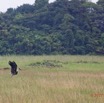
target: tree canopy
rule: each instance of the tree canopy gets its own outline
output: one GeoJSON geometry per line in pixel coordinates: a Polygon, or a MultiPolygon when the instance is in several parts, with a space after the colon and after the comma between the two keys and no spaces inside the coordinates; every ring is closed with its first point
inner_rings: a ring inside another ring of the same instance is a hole
{"type": "Polygon", "coordinates": [[[96,3],[98,4],[93,3],[88,0],[57,0],[53,3],[49,3],[49,0],[36,0],[34,5],[26,4],[24,4],[20,6],[15,9],[9,7],[5,13],[0,12],[0,53],[1,55],[8,54],[31,54],[35,55],[50,54],[82,54],[80,55],[87,54],[104,54],[104,0],[100,0],[96,3]]]}

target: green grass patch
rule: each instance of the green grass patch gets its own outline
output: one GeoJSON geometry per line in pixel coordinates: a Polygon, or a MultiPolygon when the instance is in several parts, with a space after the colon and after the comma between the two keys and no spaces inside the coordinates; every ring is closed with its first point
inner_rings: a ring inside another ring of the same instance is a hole
{"type": "Polygon", "coordinates": [[[67,55],[61,56],[63,55],[49,56],[17,56],[13,55],[15,56],[0,56],[0,103],[59,103],[57,102],[64,103],[103,103],[104,99],[104,95],[103,97],[104,91],[104,57],[102,56],[73,56],[67,55]],[[20,73],[19,74],[13,77],[11,77],[10,71],[8,63],[9,60],[14,61],[15,61],[22,70],[18,72],[20,73]],[[98,97],[94,97],[99,95],[98,94],[102,95],[98,97]],[[3,68],[7,68],[8,69],[3,69],[3,68]]]}

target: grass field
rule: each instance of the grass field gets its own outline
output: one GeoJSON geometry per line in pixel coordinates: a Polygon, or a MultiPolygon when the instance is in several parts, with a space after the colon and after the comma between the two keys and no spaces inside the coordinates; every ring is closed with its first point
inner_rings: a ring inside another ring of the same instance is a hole
{"type": "Polygon", "coordinates": [[[62,56],[58,55],[56,56],[0,56],[0,103],[103,103],[104,101],[104,56],[70,56],[66,55],[62,56]],[[6,68],[10,68],[8,64],[9,60],[13,61],[14,60],[22,70],[20,71],[18,75],[11,77],[10,70],[11,69],[4,69],[6,68]]]}

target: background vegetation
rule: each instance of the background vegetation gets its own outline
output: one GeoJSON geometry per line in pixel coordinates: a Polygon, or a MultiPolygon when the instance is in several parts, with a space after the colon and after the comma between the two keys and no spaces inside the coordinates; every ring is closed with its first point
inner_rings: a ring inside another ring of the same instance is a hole
{"type": "Polygon", "coordinates": [[[0,54],[35,54],[33,55],[39,54],[37,55],[44,54],[104,54],[104,1],[102,0],[98,0],[97,4],[93,3],[88,0],[56,0],[56,1],[52,3],[48,3],[49,0],[36,0],[34,4],[33,5],[27,4],[22,5],[15,9],[11,8],[7,8],[9,9],[4,13],[0,12],[0,54]]]}

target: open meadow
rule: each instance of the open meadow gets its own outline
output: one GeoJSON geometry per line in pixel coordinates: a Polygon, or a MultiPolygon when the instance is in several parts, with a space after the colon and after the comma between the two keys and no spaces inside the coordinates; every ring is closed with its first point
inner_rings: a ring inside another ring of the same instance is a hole
{"type": "Polygon", "coordinates": [[[0,103],[104,103],[104,56],[73,56],[69,55],[43,56],[15,56],[11,55],[13,56],[0,56],[0,103]],[[10,67],[8,64],[8,60],[15,61],[22,70],[21,71],[20,70],[18,75],[12,77],[10,73],[10,67]]]}

